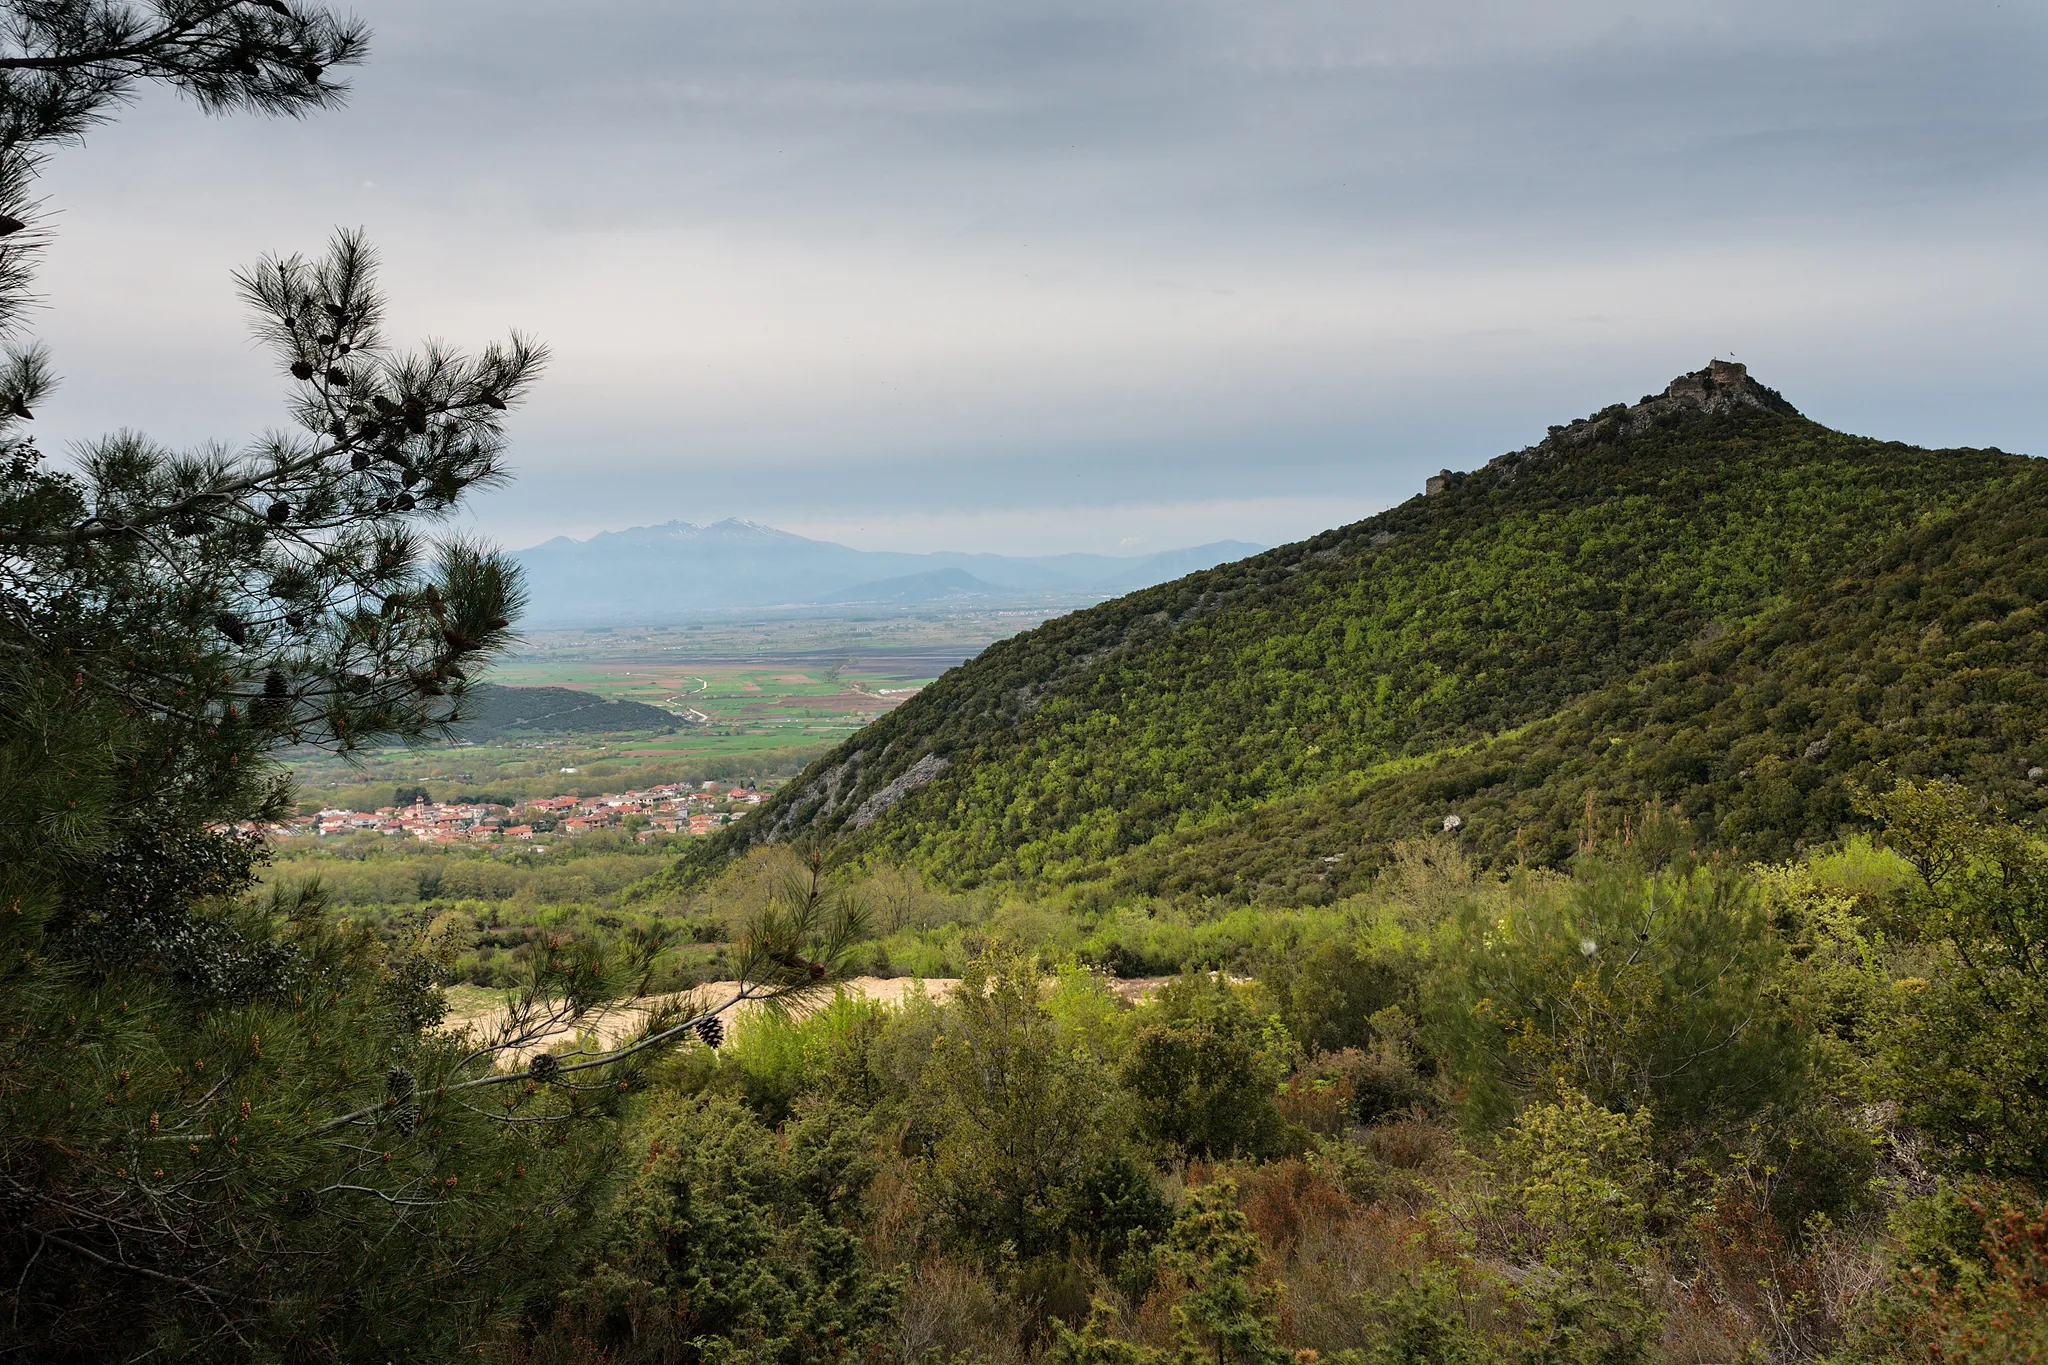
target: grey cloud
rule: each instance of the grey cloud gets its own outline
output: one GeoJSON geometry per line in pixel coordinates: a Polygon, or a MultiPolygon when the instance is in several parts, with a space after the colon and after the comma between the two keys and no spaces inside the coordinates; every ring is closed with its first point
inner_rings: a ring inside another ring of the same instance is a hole
{"type": "Polygon", "coordinates": [[[2043,272],[2032,232],[2048,183],[2048,13],[1992,3],[1484,3],[1210,2],[550,3],[365,4],[379,38],[350,110],[299,125],[216,122],[157,99],[62,163],[51,188],[81,232],[51,263],[52,329],[72,378],[52,427],[73,435],[126,422],[190,439],[272,419],[271,382],[239,339],[225,273],[261,249],[314,246],[330,223],[366,222],[387,251],[406,319],[469,340],[519,320],[546,330],[561,356],[553,386],[520,421],[521,484],[495,497],[506,528],[741,514],[768,520],[868,507],[963,509],[1283,495],[1402,496],[1428,469],[1472,463],[1733,347],[1804,407],[1843,426],[1910,438],[2046,446],[2033,395],[2043,272]],[[160,290],[103,290],[109,252],[160,290]]]}

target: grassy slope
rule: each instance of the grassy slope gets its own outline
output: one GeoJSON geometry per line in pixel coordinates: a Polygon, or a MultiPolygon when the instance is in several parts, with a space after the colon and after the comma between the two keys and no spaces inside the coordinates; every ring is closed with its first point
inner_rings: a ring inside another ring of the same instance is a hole
{"type": "MultiPolygon", "coordinates": [[[[1499,736],[1540,722],[1691,647],[1702,635],[1766,617],[1992,489],[2022,479],[2028,462],[1996,451],[1927,451],[1838,434],[1791,414],[1746,412],[1718,417],[1680,415],[1638,436],[1537,452],[1457,478],[1445,492],[1304,542],[1080,612],[993,647],[818,763],[746,829],[700,856],[705,864],[770,830],[849,834],[855,847],[907,860],[952,885],[1022,878],[1222,894],[1312,890],[1297,865],[1259,868],[1263,807],[1298,820],[1318,801],[1352,820],[1363,792],[1427,792],[1446,750],[1473,747],[1467,765],[1498,751],[1499,736]],[[860,802],[929,753],[951,766],[862,831],[843,828],[860,802]]],[[[1377,832],[1396,833],[1415,813],[1391,798],[1378,804],[1377,832]]]]}

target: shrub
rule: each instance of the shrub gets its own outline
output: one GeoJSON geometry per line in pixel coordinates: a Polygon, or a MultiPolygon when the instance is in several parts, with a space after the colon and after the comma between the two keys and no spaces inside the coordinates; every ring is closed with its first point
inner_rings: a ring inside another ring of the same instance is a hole
{"type": "Polygon", "coordinates": [[[1431,1031],[1453,1077],[1466,1087],[1468,1116],[1482,1126],[1503,1123],[1525,1099],[1552,1100],[1576,1091],[1604,1110],[1651,1109],[1664,1136],[1675,1141],[1797,1100],[1809,1083],[1804,1040],[1789,1007],[1771,993],[1780,949],[1747,882],[1706,867],[1646,876],[1623,865],[1595,865],[1564,886],[1534,886],[1497,919],[1467,912],[1456,925],[1431,988],[1431,1031]]]}
{"type": "Polygon", "coordinates": [[[1412,1009],[1419,976],[1418,964],[1408,955],[1374,949],[1346,938],[1322,938],[1293,954],[1265,954],[1256,967],[1260,983],[1289,1033],[1311,1054],[1368,1048],[1376,1041],[1371,1019],[1380,1011],[1405,1005],[1412,1009]]]}
{"type": "Polygon", "coordinates": [[[1106,1066],[1065,1037],[1045,1003],[1045,984],[1035,959],[983,958],[970,965],[947,1004],[934,1011],[937,1032],[911,1098],[915,1121],[932,1134],[922,1174],[957,1236],[984,1252],[1006,1247],[1024,1258],[1063,1248],[1084,1202],[1085,1182],[1112,1159],[1124,1126],[1117,1090],[1106,1066]]]}
{"type": "Polygon", "coordinates": [[[712,1359],[757,1365],[864,1359],[894,1333],[898,1286],[870,1269],[844,1216],[873,1174],[869,1142],[844,1110],[815,1108],[796,1120],[785,1144],[737,1101],[717,1096],[659,1102],[636,1127],[649,1155],[601,1222],[575,1282],[530,1350],[536,1358],[586,1358],[589,1346],[614,1362],[712,1359]]]}
{"type": "Polygon", "coordinates": [[[2032,1216],[2009,1207],[1988,1218],[1982,1266],[1968,1266],[1950,1282],[1931,1269],[1905,1269],[1889,1292],[1873,1302],[1867,1322],[1838,1359],[1843,1364],[1920,1362],[1945,1365],[2035,1365],[2048,1356],[2048,1207],[2032,1216]]]}
{"type": "Polygon", "coordinates": [[[1583,1362],[1618,1365],[1645,1358],[1658,1321],[1643,1300],[1643,1281],[1648,1251],[1646,1236],[1656,1168],[1650,1157],[1652,1119],[1645,1109],[1626,1115],[1602,1109],[1583,1095],[1567,1092],[1558,1103],[1531,1107],[1516,1126],[1507,1145],[1508,1160],[1520,1174],[1514,1193],[1523,1213],[1541,1235],[1546,1274],[1531,1277],[1516,1296],[1528,1314],[1518,1359],[1536,1365],[1583,1362]]]}
{"type": "Polygon", "coordinates": [[[1140,1133],[1171,1150],[1196,1156],[1273,1154],[1284,1145],[1286,1129],[1276,1102],[1276,1089],[1287,1071],[1291,1042],[1275,1020],[1258,1018],[1242,993],[1227,982],[1205,973],[1188,973],[1164,987],[1144,1012],[1126,1050],[1121,1070],[1122,1084],[1135,1100],[1140,1133]]]}
{"type": "Polygon", "coordinates": [[[1887,837],[1921,875],[1908,900],[1909,913],[1947,952],[1933,979],[1911,1004],[1907,1026],[1895,1032],[1887,1060],[1909,1119],[1951,1148],[1960,1164],[1992,1174],[2048,1180],[2048,1003],[2048,853],[2030,833],[1995,818],[1980,818],[1975,798],[1953,782],[1905,783],[1865,806],[1885,822],[1887,837]]]}

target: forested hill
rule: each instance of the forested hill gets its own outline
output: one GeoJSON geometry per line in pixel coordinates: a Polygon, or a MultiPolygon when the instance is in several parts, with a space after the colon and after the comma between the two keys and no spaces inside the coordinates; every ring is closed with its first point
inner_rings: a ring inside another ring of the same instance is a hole
{"type": "Polygon", "coordinates": [[[1567,853],[1591,793],[1596,818],[1616,819],[1647,796],[1682,802],[1707,835],[1761,856],[1825,832],[1846,815],[1841,781],[1878,763],[2003,765],[2022,781],[2035,729],[2034,577],[2021,544],[2043,520],[2014,513],[2043,501],[2035,462],[1996,450],[1929,451],[1827,430],[1734,366],[1716,363],[1631,406],[1615,405],[1370,519],[1062,618],[992,647],[814,765],[754,820],[696,853],[681,871],[693,876],[754,840],[816,833],[911,864],[953,886],[1007,880],[1097,884],[1115,894],[1317,897],[1338,892],[1384,841],[1462,820],[1460,836],[1484,851],[1552,861],[1567,853]],[[1988,648],[2004,670],[1995,684],[1957,675],[1988,648]]]}
{"type": "Polygon", "coordinates": [[[465,738],[486,739],[545,733],[605,733],[639,731],[671,731],[680,727],[676,717],[661,708],[629,700],[607,700],[592,693],[552,686],[512,687],[480,683],[470,689],[464,711],[467,718],[457,731],[465,738]]]}

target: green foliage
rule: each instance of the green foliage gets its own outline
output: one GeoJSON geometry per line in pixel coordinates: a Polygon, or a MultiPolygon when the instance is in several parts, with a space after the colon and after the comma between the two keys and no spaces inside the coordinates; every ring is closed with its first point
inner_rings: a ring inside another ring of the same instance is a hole
{"type": "Polygon", "coordinates": [[[1946,1278],[1932,1271],[1907,1268],[1870,1307],[1866,1321],[1834,1360],[1840,1365],[1904,1365],[1908,1362],[1955,1365],[2032,1365],[2048,1355],[2048,1208],[2033,1216],[2010,1207],[1985,1217],[1981,1261],[1965,1264],[1961,1273],[1946,1278]]]}
{"type": "Polygon", "coordinates": [[[1293,1357],[1277,1343],[1275,1332],[1281,1288],[1257,1280],[1261,1259],[1260,1243],[1236,1202],[1237,1186],[1231,1179],[1223,1178],[1190,1190],[1159,1252],[1162,1268],[1178,1278],[1186,1289],[1173,1314],[1183,1357],[1193,1357],[1198,1349],[1232,1365],[1280,1365],[1293,1357]]]}
{"type": "MultiPolygon", "coordinates": [[[[1950,593],[1920,605],[1892,591],[1842,607],[1843,576],[1896,543],[1941,551],[1918,527],[2024,475],[2020,459],[1992,452],[1927,452],[1833,433],[1793,415],[1755,413],[1680,421],[1606,444],[1533,452],[1354,526],[1069,616],[993,647],[860,734],[782,791],[764,819],[839,830],[863,801],[930,753],[950,765],[850,839],[956,886],[999,880],[1095,883],[1116,897],[1150,894],[1300,899],[1358,888],[1382,845],[1458,809],[1490,852],[1513,848],[1521,825],[1529,857],[1550,864],[1567,856],[1581,797],[1628,755],[1627,785],[1664,800],[1698,788],[1724,810],[1714,832],[1766,853],[1848,815],[1841,798],[1810,809],[1801,755],[1854,708],[1875,736],[1842,734],[1829,773],[1862,763],[1900,699],[1955,687],[1924,670],[1863,669],[1872,682],[1850,688],[1843,658],[1895,611],[1920,618],[1913,636],[1880,629],[1880,652],[1917,637],[1950,593]],[[1772,686],[1735,690],[1760,651],[1787,651],[1772,686]],[[1734,775],[1769,755],[1782,763],[1745,794],[1734,775]],[[1580,703],[1592,708],[1557,730],[1523,730],[1580,703]],[[1656,741],[1631,748],[1611,739],[1649,728],[1656,741]],[[1730,726],[1755,738],[1727,753],[1730,726]],[[1805,649],[1815,633],[1831,637],[1828,653],[1805,649]],[[1811,695],[1832,679],[1843,695],[1811,695]]],[[[2006,519],[1997,531],[2017,548],[2034,537],[2006,519]]],[[[1987,568],[1975,548],[1957,568],[1987,568]]]]}
{"type": "Polygon", "coordinates": [[[1948,950],[1907,1011],[1907,1026],[1894,1037],[1889,1059],[1896,1090],[1915,1122],[1952,1145],[1968,1166],[1996,1174],[2048,1179],[2048,852],[2030,832],[1978,815],[1976,799],[1956,783],[1903,783],[1870,803],[1891,841],[1921,874],[1906,906],[1922,932],[1948,950]]]}
{"type": "Polygon", "coordinates": [[[1114,1311],[1106,1301],[1097,1299],[1078,1334],[1063,1323],[1056,1323],[1054,1339],[1045,1357],[1046,1365],[1173,1365],[1173,1359],[1166,1351],[1120,1339],[1114,1335],[1114,1311]]]}
{"type": "Polygon", "coordinates": [[[1354,889],[1388,843],[1457,810],[1471,851],[1496,861],[1560,864],[1586,836],[1589,806],[1597,831],[1611,831],[1647,803],[1676,809],[1706,845],[1748,858],[1781,859],[1832,840],[1856,824],[1855,791],[1900,779],[1953,775],[2018,815],[2048,807],[2048,789],[2024,775],[2048,761],[2048,634],[2039,629],[2038,605],[2048,591],[2048,470],[2032,464],[1957,510],[1930,514],[1863,560],[1789,587],[1781,603],[1727,629],[1705,630],[1662,662],[1610,683],[1523,729],[1404,767],[1337,779],[1172,837],[1131,857],[1117,872],[1117,885],[1242,898],[1296,899],[1354,889]]]}
{"type": "Polygon", "coordinates": [[[721,1056],[721,1069],[732,1074],[730,1082],[751,1111],[771,1125],[786,1121],[804,1096],[830,1088],[832,1083],[851,1084],[852,1098],[873,1101],[874,1086],[861,1084],[851,1070],[863,1062],[860,1052],[886,1020],[882,1007],[839,991],[829,1003],[799,1018],[784,1012],[766,1012],[739,1029],[721,1056]]]}
{"type": "Polygon", "coordinates": [[[855,1115],[830,1106],[811,1107],[778,1135],[736,1102],[717,1097],[660,1101],[634,1122],[631,1140],[647,1152],[640,1169],[619,1194],[533,1355],[585,1358],[592,1349],[618,1362],[718,1361],[749,1365],[799,1365],[813,1360],[871,1360],[893,1328],[898,1286],[870,1267],[848,1222],[874,1172],[870,1141],[855,1115]]]}
{"type": "Polygon", "coordinates": [[[1246,992],[1208,973],[1187,973],[1163,987],[1150,1005],[1140,1011],[1123,1061],[1122,1084],[1134,1098],[1139,1132],[1172,1151],[1198,1157],[1277,1154],[1286,1141],[1285,1127],[1274,1098],[1291,1062],[1292,1043],[1276,1020],[1256,1015],[1246,992]]]}
{"type": "Polygon", "coordinates": [[[1903,865],[1858,839],[1842,853],[1827,858],[1757,869],[1755,881],[1776,933],[1786,947],[1781,987],[1794,1011],[1809,1023],[1821,1076],[1844,1098],[1862,1098],[1879,1092],[1883,1085],[1881,1058],[1902,1025],[1907,995],[1894,985],[1887,934],[1872,922],[1873,913],[1881,915],[1903,865]],[[1878,874],[1877,893],[1858,875],[1870,872],[1878,874]]]}
{"type": "Polygon", "coordinates": [[[1154,1282],[1154,1249],[1174,1213],[1150,1175],[1127,1151],[1119,1150],[1082,1178],[1078,1208],[1072,1223],[1076,1242],[1129,1299],[1141,1300],[1154,1282]]]}
{"type": "Polygon", "coordinates": [[[1372,1020],[1386,1010],[1414,1009],[1420,972],[1411,954],[1377,949],[1345,937],[1333,936],[1314,941],[1291,953],[1268,953],[1258,959],[1258,980],[1290,1035],[1311,1053],[1369,1047],[1377,1040],[1372,1020]]]}
{"type": "MultiPolygon", "coordinates": [[[[265,972],[218,975],[204,990],[145,965],[96,975],[27,970],[4,995],[5,1085],[0,1087],[0,1184],[18,1215],[8,1233],[19,1254],[12,1327],[49,1359],[93,1356],[111,1341],[211,1354],[237,1339],[353,1360],[458,1350],[549,1266],[605,1187],[613,1148],[606,1115],[619,1093],[505,1089],[495,1114],[460,1095],[474,1052],[462,1038],[421,1031],[440,1016],[430,965],[387,956],[367,933],[331,927],[310,892],[225,926],[267,956],[265,972]],[[118,1248],[117,1273],[30,1274],[35,1265],[99,1267],[118,1248]]],[[[236,913],[228,904],[193,911],[196,923],[216,924],[236,913]]]]}
{"type": "Polygon", "coordinates": [[[1655,1169],[1651,1159],[1651,1118],[1646,1108],[1625,1115],[1602,1108],[1583,1095],[1566,1090],[1557,1103],[1537,1105],[1525,1111],[1508,1137],[1507,1160],[1522,1173],[1516,1195],[1527,1216],[1546,1236],[1546,1254],[1556,1262],[1587,1266],[1612,1261],[1640,1267],[1644,1256],[1644,1235],[1649,1209],[1648,1191],[1655,1169]]]}
{"type": "Polygon", "coordinates": [[[955,1234],[980,1250],[1008,1247],[1021,1258],[1063,1248],[1090,1196],[1090,1180],[1113,1160],[1125,1121],[1110,1067],[1065,1036],[1045,1003],[1045,987],[1032,958],[982,959],[971,965],[934,1021],[936,1031],[910,1100],[919,1127],[929,1134],[923,1176],[955,1234]]]}
{"type": "Polygon", "coordinates": [[[1430,1014],[1435,1050],[1468,1093],[1468,1111],[1481,1124],[1505,1121],[1519,1100],[1583,1093],[1604,1109],[1651,1109],[1668,1135],[1739,1122],[1806,1093],[1805,1042],[1788,1010],[1772,993],[1780,950],[1748,885],[1710,866],[1645,873],[1629,866],[1594,863],[1570,883],[1532,885],[1507,914],[1468,913],[1455,921],[1433,982],[1430,1014]]]}
{"type": "Polygon", "coordinates": [[[1508,1139],[1507,1157],[1521,1175],[1514,1194],[1523,1212],[1543,1236],[1542,1251],[1549,1275],[1533,1278],[1520,1295],[1530,1314],[1514,1358],[1521,1362],[1616,1365],[1645,1359],[1658,1322],[1644,1301],[1643,1281],[1648,1255],[1646,1233],[1656,1169],[1651,1159],[1651,1121],[1646,1109],[1626,1115],[1603,1109],[1583,1095],[1566,1092],[1557,1103],[1535,1106],[1525,1112],[1508,1139]]]}
{"type": "Polygon", "coordinates": [[[568,688],[539,686],[508,687],[482,683],[471,691],[469,707],[458,733],[473,740],[495,740],[545,734],[580,734],[669,733],[681,725],[675,714],[643,702],[624,699],[609,700],[586,691],[568,688]]]}
{"type": "Polygon", "coordinates": [[[1366,1358],[1370,1365],[1486,1365],[1494,1357],[1488,1341],[1471,1326],[1462,1305],[1456,1275],[1443,1267],[1432,1265],[1423,1267],[1395,1292],[1368,1296],[1367,1310],[1378,1326],[1379,1341],[1366,1358]]]}

